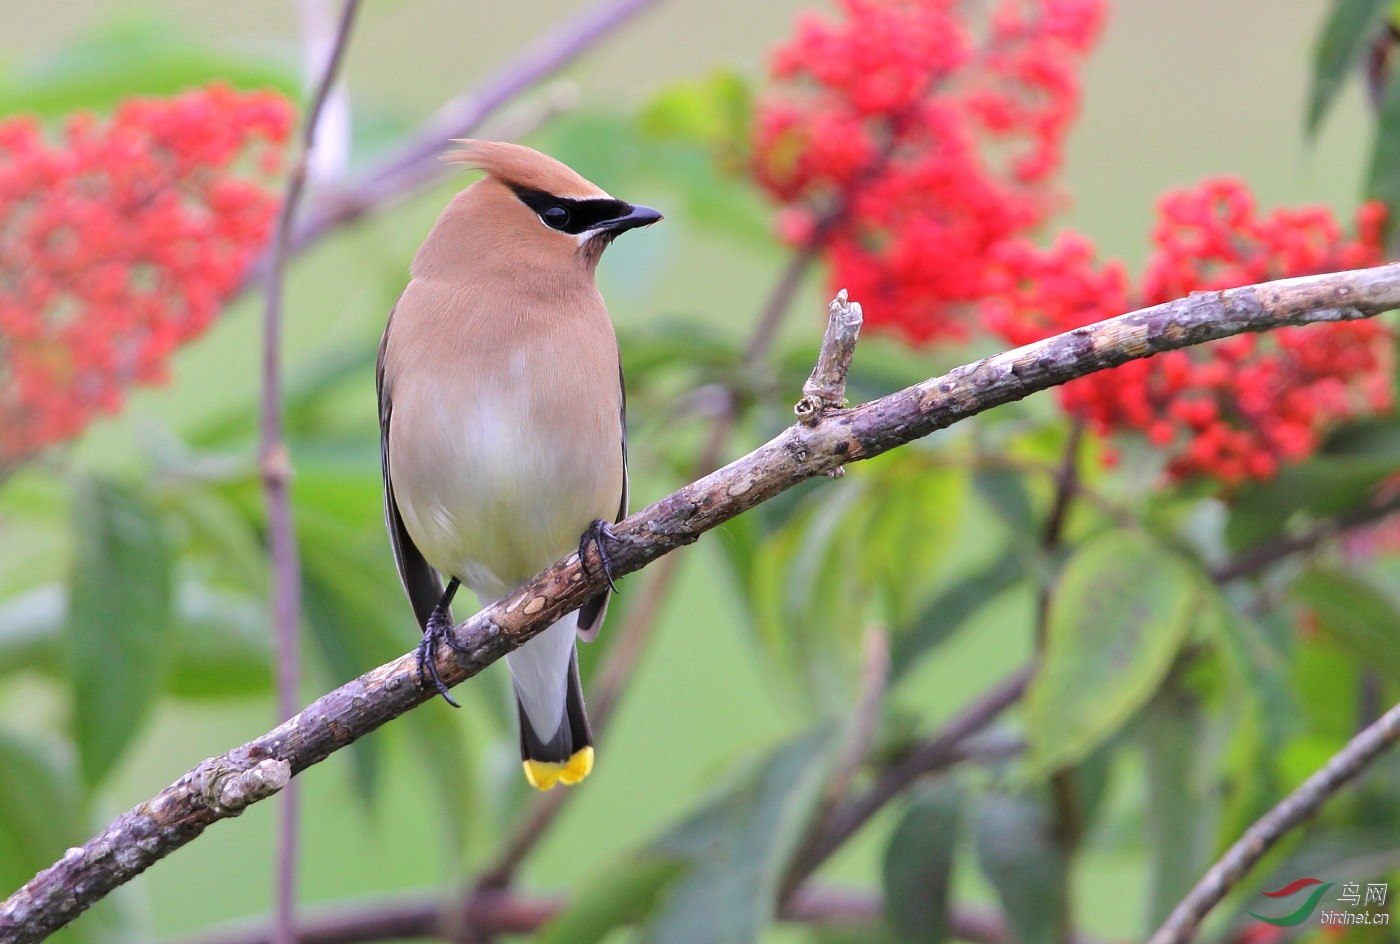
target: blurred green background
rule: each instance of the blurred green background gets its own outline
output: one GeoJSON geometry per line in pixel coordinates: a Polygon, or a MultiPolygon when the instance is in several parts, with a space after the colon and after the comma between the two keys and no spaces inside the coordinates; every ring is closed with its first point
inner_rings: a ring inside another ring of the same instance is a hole
{"type": "MultiPolygon", "coordinates": [[[[1065,223],[1095,237],[1103,254],[1138,264],[1145,254],[1156,194],[1212,173],[1248,179],[1262,206],[1323,202],[1344,218],[1356,202],[1372,131],[1360,90],[1353,82],[1313,147],[1304,143],[1301,120],[1310,52],[1325,2],[1179,2],[1116,4],[1103,41],[1088,63],[1082,116],[1070,138],[1065,223]]],[[[625,342],[662,323],[689,319],[741,344],[785,258],[784,251],[752,225],[728,228],[692,218],[688,196],[661,165],[644,168],[598,131],[641,110],[665,85],[725,68],[761,80],[767,50],[787,34],[800,3],[664,0],[564,74],[577,86],[578,106],[528,138],[620,197],[665,209],[666,223],[617,243],[600,268],[600,283],[625,342]]],[[[720,555],[722,531],[691,548],[654,640],[599,753],[597,769],[527,868],[523,884],[530,889],[571,889],[655,836],[725,778],[737,762],[806,727],[810,715],[755,647],[720,555]]],[[[461,837],[443,807],[421,745],[393,725],[377,734],[376,800],[367,806],[349,751],[303,775],[302,900],[309,904],[398,890],[451,888],[507,829],[525,793],[509,728],[502,672],[467,683],[476,691],[461,713],[430,703],[431,737],[458,738],[480,761],[460,785],[461,837]]],[[[301,523],[312,528],[317,504],[370,533],[379,511],[372,353],[415,247],[464,175],[319,245],[292,266],[287,292],[286,355],[292,387],[337,358],[349,363],[315,421],[334,435],[294,445],[301,523]]],[[[372,0],[361,14],[345,69],[356,119],[353,167],[367,162],[456,92],[473,86],[544,28],[579,10],[579,4],[372,0]]],[[[0,110],[68,109],[63,95],[44,101],[57,76],[122,30],[289,78],[298,70],[297,21],[293,4],[271,0],[149,3],[7,0],[0,10],[0,110]]],[[[256,400],[260,299],[249,295],[227,310],[210,333],[178,353],[168,385],[134,394],[122,415],[96,423],[77,445],[80,467],[134,475],[175,436],[199,440],[256,400]]],[[[269,910],[276,803],[264,803],[192,843],[99,906],[134,916],[135,936],[168,938],[269,910]]],[[[166,700],[100,791],[80,834],[156,792],[195,763],[267,730],[274,718],[270,697],[166,700]]],[[[982,611],[894,691],[898,705],[921,718],[938,720],[1025,661],[1032,594],[1026,589],[982,611]]],[[[1117,939],[1141,932],[1148,879],[1145,854],[1130,843],[1103,842],[1086,849],[1074,888],[1084,931],[1117,939]]],[[[681,483],[675,452],[699,439],[706,423],[643,382],[632,406],[635,509],[681,483]],[[670,437],[652,447],[644,436],[664,426],[670,437]]],[[[65,723],[65,692],[37,675],[0,682],[0,713],[7,727],[39,732],[65,723]]],[[[875,881],[891,818],[886,814],[839,855],[822,876],[867,885],[875,881]]],[[[825,306],[824,285],[813,276],[785,330],[782,348],[798,364],[816,350],[825,306]]],[[[971,506],[951,519],[941,546],[944,555],[983,555],[989,513],[971,506]]],[[[1106,831],[1135,829],[1142,812],[1137,779],[1123,776],[1104,816],[1106,831]]],[[[312,658],[303,689],[308,699],[347,677],[347,667],[312,658]]],[[[22,476],[6,495],[8,507],[51,500],[51,492],[22,476]]],[[[405,651],[415,639],[407,604],[397,597],[384,601],[405,651]]],[[[3,559],[62,560],[61,556],[1,538],[3,559]]],[[[971,869],[957,873],[960,897],[989,900],[990,893],[971,869]]],[[[609,622],[616,627],[647,577],[626,580],[609,622]]],[[[952,364],[942,351],[908,370],[932,374],[952,364]]],[[[759,422],[729,446],[735,456],[766,430],[759,422]]],[[[768,940],[806,940],[807,931],[783,927],[768,940]]],[[[387,542],[379,534],[379,567],[393,576],[387,542]]],[[[74,101],[96,94],[75,82],[74,101]]]]}

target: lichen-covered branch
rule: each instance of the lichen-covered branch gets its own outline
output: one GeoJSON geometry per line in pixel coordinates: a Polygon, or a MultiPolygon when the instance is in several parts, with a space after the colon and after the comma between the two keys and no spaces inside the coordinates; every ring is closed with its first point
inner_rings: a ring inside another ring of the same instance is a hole
{"type": "MultiPolygon", "coordinates": [[[[987,410],[1090,373],[1153,354],[1232,335],[1292,325],[1364,318],[1400,306],[1400,266],[1384,266],[1201,294],[1134,312],[990,357],[852,409],[825,411],[813,425],[795,424],[758,449],[666,497],[618,524],[610,551],[614,577],[631,573],[775,495],[844,464],[870,458],[987,410]]],[[[267,760],[284,761],[297,774],[434,695],[419,684],[414,653],[408,653],[327,694],[277,728],[221,756],[199,764],[152,799],[119,816],[92,841],[74,849],[0,905],[0,942],[34,942],[74,919],[83,909],[197,836],[211,824],[240,811],[219,801],[218,784],[267,760]]],[[[440,646],[438,670],[449,686],[465,680],[602,590],[604,577],[596,565],[586,574],[573,553],[456,628],[457,651],[440,646]]]]}
{"type": "Polygon", "coordinates": [[[827,328],[816,365],[803,388],[803,396],[793,410],[800,422],[814,426],[824,411],[845,406],[845,381],[863,322],[863,314],[860,304],[848,300],[846,289],[842,289],[830,304],[827,328]]]}

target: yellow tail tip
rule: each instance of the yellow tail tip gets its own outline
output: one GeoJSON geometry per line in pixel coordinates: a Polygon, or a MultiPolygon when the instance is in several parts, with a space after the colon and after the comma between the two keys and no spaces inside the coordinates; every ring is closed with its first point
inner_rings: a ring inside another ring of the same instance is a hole
{"type": "Polygon", "coordinates": [[[535,788],[542,791],[549,790],[557,783],[568,785],[575,785],[589,775],[593,768],[594,752],[592,746],[587,746],[574,753],[566,763],[530,760],[523,760],[523,766],[526,779],[535,788]]]}

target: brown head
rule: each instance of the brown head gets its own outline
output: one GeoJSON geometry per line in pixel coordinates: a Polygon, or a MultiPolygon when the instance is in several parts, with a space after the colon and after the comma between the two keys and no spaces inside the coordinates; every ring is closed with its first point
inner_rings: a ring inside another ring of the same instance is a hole
{"type": "Polygon", "coordinates": [[[440,217],[414,260],[413,272],[416,277],[452,277],[490,270],[511,272],[517,280],[532,271],[547,276],[582,271],[590,276],[605,248],[621,233],[663,219],[655,209],[619,201],[562,163],[530,148],[502,142],[461,140],[462,148],[445,154],[443,159],[482,170],[487,175],[455,196],[440,217]]]}

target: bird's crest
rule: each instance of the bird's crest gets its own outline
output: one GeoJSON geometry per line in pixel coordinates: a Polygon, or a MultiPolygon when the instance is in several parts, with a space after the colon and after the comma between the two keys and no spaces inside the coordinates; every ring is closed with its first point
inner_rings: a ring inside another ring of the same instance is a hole
{"type": "Polygon", "coordinates": [[[606,198],[610,196],[561,162],[528,147],[504,142],[464,139],[454,139],[463,147],[445,153],[442,159],[450,163],[459,163],[483,171],[490,176],[511,187],[540,191],[561,197],[578,198],[606,198]]]}

